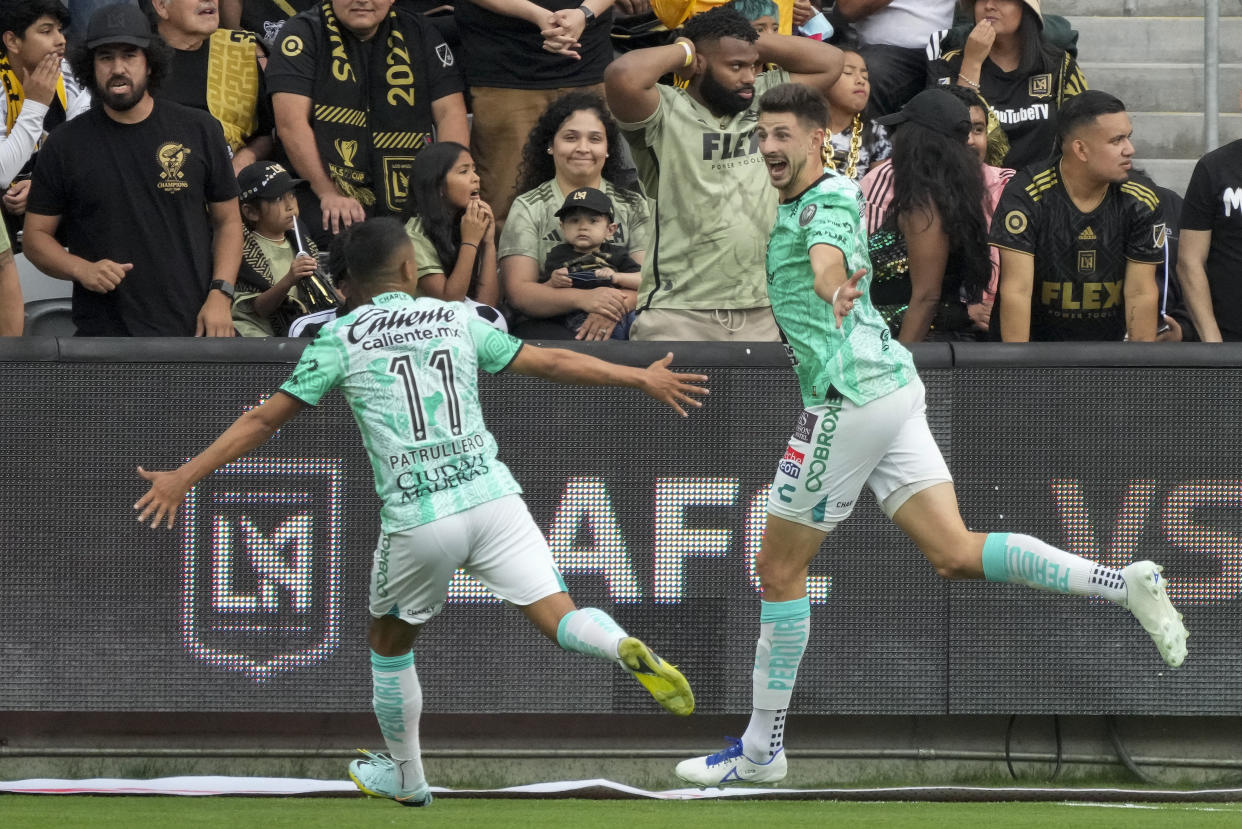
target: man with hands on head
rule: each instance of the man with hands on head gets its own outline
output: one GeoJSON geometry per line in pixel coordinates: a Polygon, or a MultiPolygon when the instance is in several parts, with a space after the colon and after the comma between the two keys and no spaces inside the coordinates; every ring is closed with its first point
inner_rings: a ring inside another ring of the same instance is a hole
{"type": "Polygon", "coordinates": [[[721,6],[688,19],[676,43],[628,52],[609,65],[605,78],[608,103],[630,144],[647,195],[654,200],[654,249],[646,252],[631,339],[669,340],[774,341],[780,339],[763,281],[764,253],[776,206],[754,135],[758,99],[766,89],[791,79],[825,93],[837,79],[842,69],[842,53],[834,47],[812,39],[756,32],[746,18],[731,7],[721,6]],[[659,79],[671,72],[689,80],[685,90],[660,84],[659,79]],[[776,64],[778,68],[756,75],[755,64],[776,64]]]}
{"type": "Polygon", "coordinates": [[[146,17],[136,6],[117,4],[100,8],[89,21],[83,48],[75,52],[72,62],[76,76],[87,80],[100,105],[53,131],[40,153],[27,210],[24,239],[26,256],[46,275],[73,282],[73,320],[79,334],[94,336],[233,336],[232,294],[241,259],[242,225],[237,201],[238,189],[221,126],[210,114],[151,96],[169,67],[168,47],[153,33],[146,17]]]}

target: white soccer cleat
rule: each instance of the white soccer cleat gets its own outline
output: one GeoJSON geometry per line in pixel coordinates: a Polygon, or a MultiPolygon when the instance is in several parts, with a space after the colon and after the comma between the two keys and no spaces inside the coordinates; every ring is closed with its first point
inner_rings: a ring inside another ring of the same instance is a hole
{"type": "Polygon", "coordinates": [[[368,758],[351,761],[348,774],[360,790],[370,796],[392,799],[403,805],[419,807],[430,805],[433,799],[429,786],[423,781],[412,787],[407,787],[401,765],[387,755],[374,753],[359,749],[368,758]]]}
{"type": "Polygon", "coordinates": [[[741,739],[725,738],[730,744],[724,751],[679,762],[676,768],[676,774],[681,780],[703,788],[745,783],[757,783],[776,782],[784,779],[787,773],[787,761],[783,747],[764,764],[754,761],[744,756],[741,739]]]}
{"type": "Polygon", "coordinates": [[[1167,594],[1161,566],[1149,561],[1139,561],[1126,566],[1121,573],[1127,587],[1126,606],[1150,635],[1164,660],[1170,667],[1180,667],[1187,655],[1186,643],[1188,632],[1183,623],[1183,616],[1173,606],[1167,594]]]}

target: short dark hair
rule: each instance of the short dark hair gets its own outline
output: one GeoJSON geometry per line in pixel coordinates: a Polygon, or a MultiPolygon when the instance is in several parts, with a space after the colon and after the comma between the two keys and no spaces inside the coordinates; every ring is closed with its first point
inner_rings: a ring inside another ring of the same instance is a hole
{"type": "Polygon", "coordinates": [[[759,36],[748,19],[737,10],[727,5],[713,7],[707,11],[692,17],[683,24],[681,35],[698,45],[719,40],[728,37],[751,43],[757,42],[759,36]]]}
{"type": "Polygon", "coordinates": [[[1063,148],[1065,141],[1069,138],[1083,125],[1094,122],[1101,115],[1125,112],[1125,105],[1119,98],[1100,90],[1086,90],[1067,99],[1060,107],[1057,114],[1058,131],[1057,136],[1057,148],[1063,148]]]}
{"type": "Polygon", "coordinates": [[[411,245],[403,224],[396,217],[386,216],[369,219],[359,224],[351,226],[348,237],[344,243],[344,259],[351,280],[361,285],[369,285],[389,273],[393,258],[403,245],[411,245]]]}
{"type": "MultiPolygon", "coordinates": [[[[68,25],[69,15],[61,0],[5,0],[0,9],[0,35],[10,31],[24,39],[26,30],[42,17],[49,16],[59,21],[62,27],[68,25]]],[[[2,41],[0,41],[0,53],[7,53],[2,41]]]]}
{"type": "MultiPolygon", "coordinates": [[[[149,70],[148,91],[153,92],[159,88],[168,75],[171,66],[172,50],[157,34],[153,34],[149,45],[143,49],[149,70]]],[[[97,105],[101,91],[98,87],[94,67],[94,57],[98,47],[91,49],[81,43],[72,47],[69,54],[70,68],[78,82],[87,88],[97,105]]]]}
{"type": "Polygon", "coordinates": [[[818,91],[799,83],[783,83],[771,88],[762,95],[759,101],[759,114],[770,112],[791,113],[804,122],[818,128],[828,129],[829,111],[827,102],[818,91]]]}

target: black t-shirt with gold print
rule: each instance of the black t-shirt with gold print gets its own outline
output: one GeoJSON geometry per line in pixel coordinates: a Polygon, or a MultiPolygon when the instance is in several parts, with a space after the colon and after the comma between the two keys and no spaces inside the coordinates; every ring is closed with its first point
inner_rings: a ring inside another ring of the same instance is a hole
{"type": "MultiPolygon", "coordinates": [[[[1066,190],[1057,164],[1031,166],[1015,175],[1005,188],[993,218],[990,237],[991,245],[1035,256],[1030,339],[1034,341],[1069,340],[1121,341],[1126,333],[1124,314],[1124,283],[1127,262],[1162,263],[1165,226],[1158,195],[1148,186],[1135,180],[1110,184],[1102,201],[1090,212],[1079,211],[1066,190]]],[[[999,297],[992,319],[1000,319],[999,297]]]]}

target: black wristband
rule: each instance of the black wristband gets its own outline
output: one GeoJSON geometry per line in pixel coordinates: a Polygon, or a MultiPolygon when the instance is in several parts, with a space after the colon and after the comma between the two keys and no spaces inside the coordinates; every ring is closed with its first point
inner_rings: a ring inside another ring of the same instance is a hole
{"type": "Polygon", "coordinates": [[[583,4],[576,8],[584,14],[586,25],[590,25],[592,21],[596,19],[596,14],[591,8],[583,4]]]}

